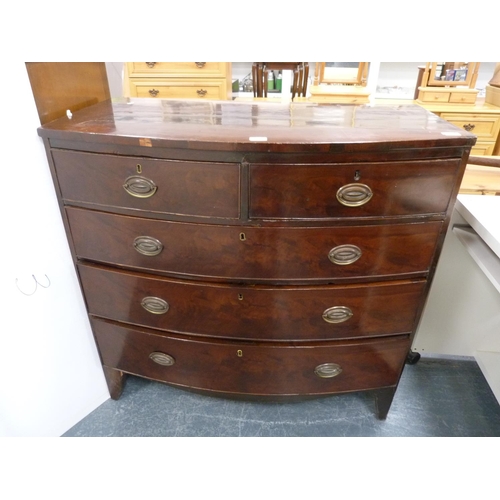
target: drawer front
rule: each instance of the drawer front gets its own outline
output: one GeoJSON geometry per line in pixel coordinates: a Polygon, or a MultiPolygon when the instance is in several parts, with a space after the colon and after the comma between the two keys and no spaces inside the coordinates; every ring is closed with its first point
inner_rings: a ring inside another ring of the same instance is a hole
{"type": "Polygon", "coordinates": [[[419,91],[419,100],[430,103],[431,102],[449,102],[450,98],[450,92],[441,92],[423,91],[419,91]]]}
{"type": "Polygon", "coordinates": [[[134,97],[166,99],[207,99],[222,100],[226,99],[227,90],[226,89],[226,82],[222,80],[198,80],[180,81],[170,80],[172,81],[160,80],[156,81],[150,80],[146,81],[136,80],[130,80],[131,92],[131,96],[134,97]]]}
{"type": "Polygon", "coordinates": [[[292,165],[254,164],[250,166],[250,218],[293,218],[312,219],[319,218],[401,216],[419,214],[442,214],[446,212],[455,183],[457,172],[460,166],[460,159],[433,161],[329,165],[292,165]]]}
{"type": "Polygon", "coordinates": [[[498,135],[500,127],[500,115],[476,114],[441,113],[441,118],[442,118],[462,129],[466,130],[476,135],[478,138],[495,140],[498,135]]]}
{"type": "Polygon", "coordinates": [[[451,92],[449,101],[450,103],[473,104],[476,102],[477,94],[477,92],[470,93],[462,92],[451,92]]]}
{"type": "Polygon", "coordinates": [[[410,274],[425,275],[429,268],[435,249],[438,235],[442,226],[441,222],[342,227],[245,227],[172,222],[114,215],[106,213],[66,207],[77,256],[83,259],[152,271],[163,271],[184,276],[215,278],[261,282],[267,280],[313,280],[320,279],[329,281],[410,274]]]}
{"type": "Polygon", "coordinates": [[[128,64],[129,75],[134,77],[141,76],[173,76],[178,77],[182,76],[195,77],[222,77],[226,76],[228,69],[228,64],[223,62],[152,62],[148,63],[144,62],[133,62],[128,64]]]}
{"type": "Polygon", "coordinates": [[[129,208],[140,211],[206,217],[239,218],[239,189],[240,181],[239,164],[233,163],[223,164],[160,160],[132,157],[107,155],[53,150],[52,153],[63,198],[66,202],[85,202],[97,207],[120,208],[129,208]]]}
{"type": "Polygon", "coordinates": [[[105,318],[180,333],[252,340],[293,340],[298,341],[353,338],[357,337],[382,336],[412,332],[417,311],[424,295],[425,281],[350,286],[280,287],[205,284],[197,282],[185,282],[102,268],[86,265],[79,265],[79,271],[90,313],[105,318]]]}
{"type": "Polygon", "coordinates": [[[493,152],[495,144],[494,142],[484,142],[478,141],[471,150],[471,155],[493,155],[493,152]]]}
{"type": "Polygon", "coordinates": [[[138,330],[93,318],[92,323],[103,365],[130,373],[191,388],[247,395],[265,395],[324,394],[377,388],[396,385],[410,345],[408,338],[398,337],[394,339],[300,346],[215,341],[208,342],[175,336],[166,337],[154,334],[151,330],[138,330]]]}

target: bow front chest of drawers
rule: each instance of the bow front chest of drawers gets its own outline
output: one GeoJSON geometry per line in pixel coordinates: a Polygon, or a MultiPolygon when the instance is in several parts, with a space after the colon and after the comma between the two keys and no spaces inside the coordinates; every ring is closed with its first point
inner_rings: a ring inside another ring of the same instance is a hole
{"type": "Polygon", "coordinates": [[[111,396],[118,399],[127,373],[218,396],[283,400],[324,396],[343,392],[373,390],[379,418],[387,416],[426,299],[467,159],[475,137],[417,106],[380,107],[302,103],[288,104],[209,101],[127,99],[103,102],[47,124],[41,128],[67,234],[111,396]]]}

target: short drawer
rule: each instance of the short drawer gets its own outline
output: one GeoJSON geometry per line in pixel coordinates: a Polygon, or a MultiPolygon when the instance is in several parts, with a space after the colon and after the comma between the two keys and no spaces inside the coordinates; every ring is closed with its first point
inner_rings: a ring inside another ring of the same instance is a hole
{"type": "Polygon", "coordinates": [[[449,101],[450,103],[473,104],[476,102],[477,94],[477,92],[468,93],[466,92],[451,92],[449,101]]]}
{"type": "Polygon", "coordinates": [[[440,92],[426,91],[420,90],[419,93],[418,99],[423,102],[427,103],[436,102],[434,103],[445,102],[449,102],[451,93],[449,92],[440,92]]]}
{"type": "Polygon", "coordinates": [[[417,312],[423,299],[426,285],[425,280],[356,285],[284,287],[212,284],[189,281],[180,281],[101,267],[79,264],[79,272],[90,314],[110,319],[173,332],[215,337],[254,340],[285,340],[304,341],[392,335],[412,332],[417,312]]]}
{"type": "Polygon", "coordinates": [[[383,340],[361,341],[299,345],[278,345],[271,343],[253,343],[197,340],[174,335],[161,337],[150,330],[133,328],[93,318],[92,324],[103,364],[125,372],[190,388],[227,393],[251,395],[287,395],[326,394],[359,390],[365,390],[396,385],[410,346],[408,337],[399,337],[383,340]]]}
{"type": "Polygon", "coordinates": [[[455,185],[457,172],[460,166],[460,159],[447,159],[447,160],[376,163],[291,165],[267,164],[250,164],[250,217],[258,219],[272,218],[285,219],[292,218],[309,219],[359,217],[403,216],[407,215],[445,214],[455,185]]]}
{"type": "Polygon", "coordinates": [[[63,199],[68,203],[86,203],[94,207],[123,208],[137,211],[205,217],[239,218],[239,202],[240,178],[239,163],[210,163],[163,160],[57,150],[53,150],[52,154],[63,199]]]}
{"type": "Polygon", "coordinates": [[[340,280],[372,279],[379,276],[427,275],[443,222],[327,227],[254,227],[183,223],[114,215],[95,211],[66,207],[77,258],[156,272],[160,271],[185,277],[221,278],[237,281],[265,282],[270,280],[299,281],[322,280],[332,282],[340,280]]]}
{"type": "Polygon", "coordinates": [[[481,139],[490,139],[494,141],[498,135],[500,127],[500,115],[488,114],[482,114],[472,113],[468,114],[450,113],[441,113],[440,117],[451,123],[458,127],[474,134],[481,139]]]}
{"type": "Polygon", "coordinates": [[[229,63],[219,62],[132,62],[128,63],[129,76],[133,77],[144,76],[152,76],[179,77],[183,76],[190,77],[225,77],[228,72],[229,63]]]}
{"type": "Polygon", "coordinates": [[[130,79],[130,92],[132,97],[167,99],[204,99],[223,100],[227,99],[227,86],[225,80],[172,80],[160,80],[156,81],[150,80],[145,81],[141,80],[130,79]]]}

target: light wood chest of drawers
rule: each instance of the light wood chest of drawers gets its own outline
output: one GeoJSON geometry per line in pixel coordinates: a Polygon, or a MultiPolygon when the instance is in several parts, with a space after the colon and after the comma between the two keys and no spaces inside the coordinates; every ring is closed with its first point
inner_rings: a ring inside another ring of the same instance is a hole
{"type": "Polygon", "coordinates": [[[374,390],[380,419],[386,417],[421,315],[474,136],[416,106],[381,107],[338,105],[173,101],[126,99],[102,103],[41,127],[67,233],[111,395],[119,398],[126,374],[133,374],[210,394],[237,398],[290,399],[324,396],[350,391],[374,390]]]}
{"type": "Polygon", "coordinates": [[[473,105],[439,105],[425,104],[424,107],[444,119],[464,130],[468,131],[477,136],[477,141],[472,150],[471,154],[476,155],[490,155],[499,154],[500,150],[500,107],[485,103],[473,105]]]}
{"type": "Polygon", "coordinates": [[[126,62],[125,66],[124,79],[124,95],[134,97],[185,99],[223,100],[232,98],[231,71],[231,63],[219,62],[126,62]]]}

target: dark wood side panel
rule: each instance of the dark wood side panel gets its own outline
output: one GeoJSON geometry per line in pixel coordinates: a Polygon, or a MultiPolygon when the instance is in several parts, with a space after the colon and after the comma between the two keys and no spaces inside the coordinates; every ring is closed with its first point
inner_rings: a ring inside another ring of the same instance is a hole
{"type": "Polygon", "coordinates": [[[425,289],[426,281],[385,283],[359,285],[300,287],[244,286],[182,281],[156,277],[95,266],[80,264],[79,270],[90,314],[101,317],[169,331],[194,335],[253,340],[306,341],[392,335],[411,332],[416,320],[416,313],[425,289]],[[141,303],[149,297],[159,298],[168,305],[160,313],[148,311],[141,303]],[[341,316],[342,322],[332,323],[323,319],[323,314],[334,306],[341,316]]]}
{"type": "Polygon", "coordinates": [[[447,209],[460,165],[460,159],[447,159],[447,160],[342,164],[304,165],[256,164],[250,165],[250,218],[298,218],[309,219],[322,218],[400,216],[422,214],[444,214],[447,209]],[[370,200],[363,205],[351,207],[342,205],[336,195],[339,189],[349,184],[362,184],[368,187],[373,194],[370,200]]]}
{"type": "Polygon", "coordinates": [[[202,217],[239,218],[239,194],[240,186],[239,163],[211,163],[159,160],[115,155],[104,155],[58,150],[53,150],[52,154],[63,197],[66,203],[84,202],[89,205],[96,205],[108,209],[125,208],[144,213],[151,212],[163,214],[192,215],[202,217]],[[134,180],[147,184],[150,188],[145,197],[140,197],[130,194],[134,180]],[[129,192],[124,188],[128,184],[129,192]]]}
{"type": "Polygon", "coordinates": [[[382,340],[301,346],[293,345],[282,346],[262,343],[220,342],[206,342],[178,336],[160,336],[149,330],[134,329],[92,318],[92,323],[104,365],[130,373],[191,388],[237,394],[260,395],[317,395],[378,388],[397,384],[409,346],[408,337],[399,337],[382,340]],[[318,366],[330,363],[340,366],[341,373],[331,378],[322,378],[314,373],[318,366]],[[160,365],[150,358],[151,353],[159,353],[170,357],[171,366],[160,365]]]}
{"type": "Polygon", "coordinates": [[[78,258],[152,271],[165,272],[186,276],[230,279],[236,281],[288,280],[298,282],[306,280],[320,280],[332,282],[367,277],[388,276],[425,275],[431,263],[442,222],[434,222],[369,226],[317,227],[239,227],[216,225],[182,223],[129,217],[66,207],[78,258]],[[330,261],[329,254],[332,249],[347,244],[357,246],[361,252],[361,257],[350,265],[337,265],[330,261]],[[143,236],[158,240],[162,246],[161,252],[154,256],[142,255],[134,249],[134,239],[143,236]]]}

